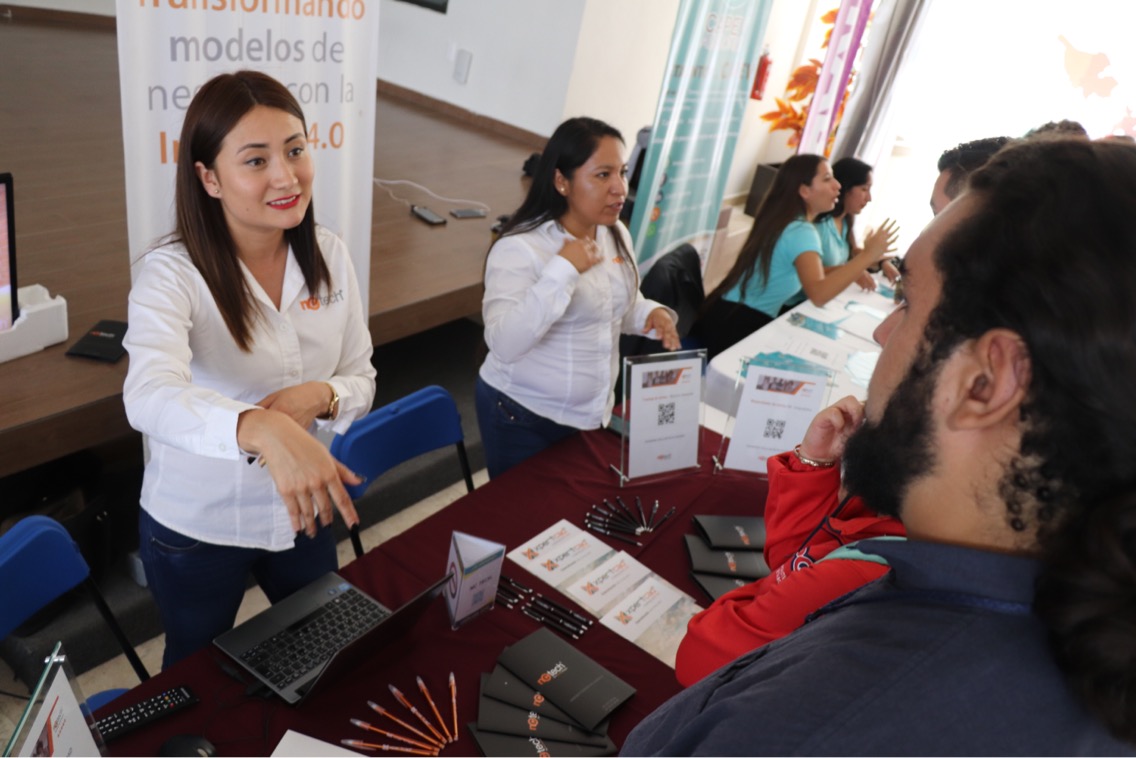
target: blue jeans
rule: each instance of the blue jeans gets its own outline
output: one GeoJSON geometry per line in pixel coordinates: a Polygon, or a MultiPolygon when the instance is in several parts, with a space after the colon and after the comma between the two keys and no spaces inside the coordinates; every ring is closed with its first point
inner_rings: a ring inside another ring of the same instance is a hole
{"type": "Polygon", "coordinates": [[[166,636],[162,668],[166,668],[212,642],[214,638],[232,627],[245,593],[249,574],[254,576],[270,602],[277,602],[338,566],[335,541],[330,527],[321,527],[313,539],[300,533],[293,548],[282,552],[209,544],[183,535],[158,523],[142,508],[139,519],[140,553],[149,587],[157,605],[166,636]]]}
{"type": "Polygon", "coordinates": [[[476,387],[476,408],[489,478],[494,478],[526,459],[579,430],[574,427],[562,425],[530,411],[502,392],[490,386],[479,375],[476,387]]]}

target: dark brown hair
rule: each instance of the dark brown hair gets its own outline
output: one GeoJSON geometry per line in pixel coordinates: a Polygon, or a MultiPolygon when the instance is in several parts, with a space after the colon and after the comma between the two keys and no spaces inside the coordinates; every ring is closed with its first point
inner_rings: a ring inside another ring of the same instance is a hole
{"type": "MultiPolygon", "coordinates": [[[[301,107],[286,87],[271,77],[257,71],[245,70],[212,78],[196,93],[187,110],[180,137],[175,195],[176,229],[172,239],[185,245],[191,260],[204,279],[235,342],[245,352],[250,351],[252,343],[252,324],[259,312],[256,301],[241,271],[237,250],[226,221],[221,203],[207,193],[196,173],[195,164],[199,162],[212,169],[224,139],[242,118],[258,104],[288,112],[306,125],[301,107]]],[[[313,203],[309,203],[305,216],[298,226],[285,231],[285,235],[304,277],[309,293],[315,296],[323,285],[330,287],[330,275],[316,239],[313,203]]]]}
{"type": "Polygon", "coordinates": [[[1030,387],[1021,411],[1022,433],[1019,456],[1008,466],[1001,488],[1008,527],[1037,536],[1042,563],[1034,609],[1048,626],[1055,657],[1072,691],[1118,738],[1136,744],[1136,433],[1136,395],[1132,389],[1136,368],[1136,231],[1131,216],[1136,203],[1136,145],[1069,138],[1025,141],[1003,149],[970,176],[969,191],[977,196],[976,211],[940,243],[934,259],[942,278],[942,294],[927,329],[942,335],[933,348],[945,356],[955,345],[996,328],[1012,329],[1026,343],[1030,360],[1030,387]]]}
{"type": "Polygon", "coordinates": [[[762,288],[768,278],[775,245],[785,228],[795,219],[806,213],[806,206],[799,187],[811,184],[824,157],[813,154],[801,154],[790,157],[780,167],[769,190],[755,213],[754,223],[732,269],[707,297],[703,307],[703,312],[740,282],[741,292],[746,291],[755,272],[759,266],[762,288]]]}
{"type": "MultiPolygon", "coordinates": [[[[567,179],[571,180],[576,172],[596,151],[602,138],[611,136],[623,143],[622,135],[617,129],[598,119],[586,117],[573,117],[561,123],[550,138],[538,160],[529,189],[523,202],[502,227],[500,237],[529,231],[549,220],[559,219],[568,212],[567,199],[555,190],[555,175],[558,170],[567,179]]],[[[609,228],[617,249],[632,265],[631,254],[616,223],[609,228]]],[[[634,281],[630,283],[632,290],[632,301],[639,285],[637,267],[633,265],[628,267],[634,276],[634,281]]]]}

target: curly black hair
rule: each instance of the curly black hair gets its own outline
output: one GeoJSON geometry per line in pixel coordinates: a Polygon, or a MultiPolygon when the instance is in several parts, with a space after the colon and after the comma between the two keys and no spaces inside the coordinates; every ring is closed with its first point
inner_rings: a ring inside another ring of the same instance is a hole
{"type": "Polygon", "coordinates": [[[1021,410],[1022,434],[1020,452],[1000,483],[1009,527],[1036,537],[1043,565],[1034,608],[1049,627],[1055,655],[1073,691],[1121,739],[1136,743],[1136,391],[1136,226],[1131,219],[1136,203],[1136,145],[1067,138],[1023,141],[1003,149],[970,176],[969,191],[980,196],[973,214],[942,241],[934,256],[943,281],[941,299],[930,319],[938,355],[995,327],[1016,331],[1029,349],[1031,383],[1021,410]]]}

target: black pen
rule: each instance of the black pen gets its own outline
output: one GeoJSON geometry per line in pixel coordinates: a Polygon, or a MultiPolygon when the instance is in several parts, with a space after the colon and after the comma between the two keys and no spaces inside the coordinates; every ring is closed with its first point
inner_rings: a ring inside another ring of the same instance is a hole
{"type": "Polygon", "coordinates": [[[539,603],[534,599],[529,607],[531,608],[535,605],[535,611],[552,619],[560,622],[575,633],[581,634],[587,630],[587,625],[580,623],[566,613],[557,610],[546,603],[539,603]]]}
{"type": "Polygon", "coordinates": [[[511,578],[507,576],[503,576],[504,581],[508,582],[512,587],[526,594],[530,594],[534,591],[511,578]]]}
{"type": "Polygon", "coordinates": [[[533,600],[538,600],[548,605],[558,609],[572,617],[582,624],[589,626],[593,625],[593,621],[565,606],[560,605],[539,593],[538,592],[533,600]]]}
{"type": "Polygon", "coordinates": [[[658,511],[659,507],[659,502],[656,498],[652,507],[650,516],[648,524],[648,531],[653,530],[654,526],[654,521],[658,511]]]}
{"type": "Polygon", "coordinates": [[[671,516],[676,512],[676,507],[672,507],[659,521],[658,526],[660,526],[671,516]]]}
{"type": "Polygon", "coordinates": [[[597,533],[602,534],[616,540],[639,547],[643,547],[640,542],[630,539],[622,535],[589,523],[585,526],[590,530],[597,533]]]}
{"type": "Polygon", "coordinates": [[[508,598],[513,602],[518,602],[521,598],[521,596],[507,587],[499,584],[497,588],[497,594],[502,595],[508,598]]]}
{"type": "Polygon", "coordinates": [[[509,609],[513,609],[515,607],[516,601],[498,593],[496,596],[496,600],[503,605],[509,609]]]}
{"type": "Polygon", "coordinates": [[[626,524],[629,526],[633,525],[633,522],[628,521],[622,514],[611,512],[599,506],[593,505],[592,508],[595,513],[608,520],[615,521],[626,524]]]}
{"type": "Polygon", "coordinates": [[[521,609],[524,614],[566,635],[575,640],[579,640],[579,635],[571,630],[566,626],[556,621],[554,621],[532,610],[528,605],[521,609]]]}
{"type": "Polygon", "coordinates": [[[603,528],[630,534],[638,535],[642,531],[642,527],[634,527],[618,522],[586,516],[585,523],[594,525],[603,528]]]}
{"type": "Polygon", "coordinates": [[[619,496],[616,496],[615,499],[621,510],[624,512],[631,523],[637,523],[634,514],[631,510],[622,500],[619,496]]]}
{"type": "Polygon", "coordinates": [[[635,497],[635,501],[638,512],[640,516],[641,523],[644,529],[648,528],[647,518],[643,509],[640,497],[637,494],[635,497]]]}

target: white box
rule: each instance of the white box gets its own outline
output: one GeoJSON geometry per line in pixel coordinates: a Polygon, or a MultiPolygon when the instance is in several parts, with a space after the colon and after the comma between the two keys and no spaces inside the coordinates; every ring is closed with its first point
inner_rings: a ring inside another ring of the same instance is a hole
{"type": "Polygon", "coordinates": [[[46,347],[66,340],[68,336],[67,304],[62,296],[51,297],[43,285],[30,285],[18,288],[17,292],[20,314],[10,330],[0,331],[0,363],[36,352],[46,347]]]}

